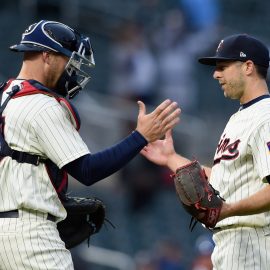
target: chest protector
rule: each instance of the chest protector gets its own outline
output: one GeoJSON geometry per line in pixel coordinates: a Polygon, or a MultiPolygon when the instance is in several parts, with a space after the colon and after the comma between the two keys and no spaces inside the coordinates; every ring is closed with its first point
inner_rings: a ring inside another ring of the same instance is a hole
{"type": "MultiPolygon", "coordinates": [[[[38,82],[33,80],[27,80],[29,81],[24,81],[19,85],[14,85],[10,91],[5,93],[9,96],[5,100],[0,108],[0,160],[7,156],[8,156],[20,163],[27,163],[38,166],[40,162],[45,164],[48,175],[59,197],[63,202],[66,198],[66,194],[68,186],[68,175],[63,169],[59,169],[52,161],[48,159],[44,159],[40,156],[31,154],[26,152],[18,151],[11,148],[7,143],[4,138],[4,118],[1,116],[10,99],[18,98],[23,96],[37,94],[42,94],[50,96],[55,98],[67,113],[71,122],[77,131],[80,127],[80,118],[78,113],[75,107],[69,102],[65,99],[58,96],[53,92],[38,82]]],[[[2,92],[6,90],[9,86],[12,81],[12,79],[6,83],[0,84],[0,91],[2,92]]]]}

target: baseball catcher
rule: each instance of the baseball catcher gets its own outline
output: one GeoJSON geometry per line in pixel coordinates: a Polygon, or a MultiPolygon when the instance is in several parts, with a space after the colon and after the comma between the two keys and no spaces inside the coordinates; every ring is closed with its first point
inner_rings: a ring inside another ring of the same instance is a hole
{"type": "Polygon", "coordinates": [[[19,73],[6,81],[1,87],[2,91],[0,114],[0,175],[1,196],[0,211],[0,264],[2,270],[54,269],[61,270],[74,270],[71,253],[69,249],[100,230],[104,220],[105,208],[102,202],[94,198],[71,198],[67,195],[69,175],[85,186],[90,186],[120,170],[138,154],[148,144],[164,136],[166,132],[174,127],[179,121],[180,109],[177,103],[169,99],[165,100],[150,113],[146,113],[146,106],[142,101],[138,101],[139,110],[136,124],[133,131],[117,143],[93,154],[80,135],[80,118],[78,112],[69,100],[73,98],[84,89],[91,77],[91,71],[95,64],[93,51],[89,37],[62,23],[54,21],[42,20],[28,26],[22,35],[20,41],[9,47],[13,52],[24,53],[19,73]],[[14,227],[18,233],[14,234],[14,227]]]}
{"type": "Polygon", "coordinates": [[[190,224],[190,229],[192,230],[198,221],[205,225],[206,227],[210,229],[214,228],[218,220],[223,202],[223,199],[219,196],[219,192],[212,187],[208,181],[204,170],[201,166],[196,160],[184,166],[177,169],[174,178],[174,182],[176,190],[177,195],[181,202],[184,208],[192,217],[190,224]]]}
{"type": "MultiPolygon", "coordinates": [[[[95,198],[83,198],[67,196],[67,181],[66,183],[67,176],[66,172],[58,169],[56,165],[51,160],[43,160],[38,156],[27,153],[14,150],[6,143],[1,131],[0,133],[0,158],[3,157],[8,156],[20,163],[29,163],[37,166],[40,162],[45,164],[54,186],[61,201],[67,213],[66,219],[57,223],[57,227],[59,234],[67,249],[72,248],[79,244],[86,239],[88,239],[88,246],[89,244],[90,236],[100,231],[105,219],[105,206],[103,202],[95,198]]],[[[2,113],[10,99],[20,91],[20,88],[15,86],[9,93],[9,96],[0,108],[0,128],[2,128],[3,123],[2,113]]],[[[4,83],[0,89],[5,86],[4,83]]]]}

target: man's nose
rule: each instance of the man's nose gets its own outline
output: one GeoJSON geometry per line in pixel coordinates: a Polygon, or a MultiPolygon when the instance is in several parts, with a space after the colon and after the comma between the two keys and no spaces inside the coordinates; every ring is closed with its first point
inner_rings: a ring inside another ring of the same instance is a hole
{"type": "Polygon", "coordinates": [[[220,78],[221,75],[219,71],[215,70],[213,74],[213,78],[216,79],[220,78]]]}

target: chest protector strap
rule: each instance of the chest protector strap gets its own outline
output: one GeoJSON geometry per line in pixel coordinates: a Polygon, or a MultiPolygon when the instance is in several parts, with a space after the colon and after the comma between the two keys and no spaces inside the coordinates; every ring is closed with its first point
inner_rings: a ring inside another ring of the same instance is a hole
{"type": "MultiPolygon", "coordinates": [[[[3,134],[4,120],[2,114],[4,110],[11,98],[16,98],[27,95],[38,94],[44,94],[55,97],[68,113],[71,121],[75,128],[79,131],[80,125],[80,119],[78,114],[75,108],[66,100],[57,96],[51,91],[39,83],[32,80],[22,82],[22,89],[17,85],[13,86],[11,90],[5,94],[9,95],[8,96],[0,108],[0,160],[5,157],[8,156],[20,163],[28,163],[33,165],[38,166],[40,162],[46,163],[45,164],[47,172],[56,191],[58,195],[61,200],[65,200],[68,184],[68,174],[63,170],[58,168],[52,161],[48,159],[44,160],[41,156],[30,154],[29,153],[15,150],[10,147],[5,140],[3,134]]],[[[8,86],[10,82],[0,85],[0,92],[4,90],[8,86]]]]}
{"type": "MultiPolygon", "coordinates": [[[[13,149],[8,145],[4,139],[3,132],[4,121],[2,115],[3,112],[9,101],[16,93],[20,91],[19,85],[15,85],[17,86],[12,87],[11,91],[7,93],[9,95],[8,96],[0,108],[0,157],[10,156],[13,159],[20,163],[27,163],[32,164],[37,166],[40,162],[41,161],[41,157],[39,156],[30,154],[25,152],[19,151],[13,149]]],[[[1,88],[1,91],[6,85],[7,84],[3,84],[1,88]]]]}

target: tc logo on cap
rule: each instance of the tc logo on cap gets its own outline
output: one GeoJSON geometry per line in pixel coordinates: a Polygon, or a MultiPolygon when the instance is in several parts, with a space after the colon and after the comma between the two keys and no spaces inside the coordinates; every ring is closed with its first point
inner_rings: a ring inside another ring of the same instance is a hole
{"type": "Polygon", "coordinates": [[[251,60],[256,65],[262,66],[268,69],[269,65],[269,51],[266,45],[259,40],[254,37],[250,36],[246,34],[235,34],[237,35],[232,35],[225,38],[221,40],[216,50],[216,54],[214,56],[206,57],[199,58],[198,61],[203,64],[212,66],[216,66],[217,61],[241,61],[246,62],[244,61],[251,60]]]}
{"type": "Polygon", "coordinates": [[[224,40],[221,40],[217,48],[216,52],[218,52],[221,48],[223,45],[224,40]]]}

